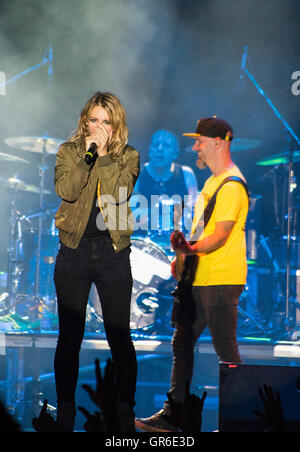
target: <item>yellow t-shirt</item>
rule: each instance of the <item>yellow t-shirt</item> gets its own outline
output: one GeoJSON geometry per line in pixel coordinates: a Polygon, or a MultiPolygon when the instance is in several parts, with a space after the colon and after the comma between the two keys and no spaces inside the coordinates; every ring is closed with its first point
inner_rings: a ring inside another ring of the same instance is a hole
{"type": "MultiPolygon", "coordinates": [[[[220,190],[216,198],[216,203],[210,219],[207,225],[199,237],[199,240],[203,239],[210,235],[214,232],[216,223],[226,221],[235,221],[233,228],[225,244],[218,249],[208,254],[199,256],[199,260],[194,281],[194,286],[225,285],[242,285],[246,283],[247,271],[245,226],[248,210],[248,196],[242,184],[235,182],[227,182],[220,190]]],[[[229,176],[236,176],[246,180],[236,165],[219,176],[212,176],[206,181],[202,190],[196,202],[192,228],[193,233],[200,219],[207,204],[222,181],[229,176]]]]}

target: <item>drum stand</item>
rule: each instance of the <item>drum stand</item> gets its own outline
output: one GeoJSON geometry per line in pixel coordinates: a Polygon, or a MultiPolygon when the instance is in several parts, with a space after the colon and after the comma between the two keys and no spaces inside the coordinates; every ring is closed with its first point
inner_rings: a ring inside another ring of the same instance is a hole
{"type": "Polygon", "coordinates": [[[293,191],[296,187],[296,182],[294,174],[293,161],[293,153],[291,150],[289,137],[287,135],[289,160],[288,169],[288,184],[287,207],[287,246],[286,269],[286,283],[285,306],[285,326],[288,333],[291,328],[290,298],[290,278],[291,256],[291,228],[294,210],[293,205],[293,191]]]}
{"type": "Polygon", "coordinates": [[[39,207],[41,213],[38,218],[38,233],[37,240],[36,257],[35,280],[34,298],[35,316],[37,321],[39,314],[41,301],[40,298],[40,284],[41,258],[42,238],[43,226],[44,214],[43,216],[44,208],[44,195],[45,177],[45,173],[48,169],[48,166],[46,164],[46,159],[48,155],[46,148],[47,139],[46,137],[43,141],[42,155],[40,167],[40,194],[39,207]]]}
{"type": "MultiPolygon", "coordinates": [[[[16,208],[16,203],[18,192],[17,184],[13,189],[13,195],[11,203],[10,216],[10,236],[8,252],[7,281],[7,292],[0,295],[0,302],[3,307],[0,308],[0,312],[7,314],[8,311],[13,314],[16,305],[28,297],[28,294],[23,294],[19,293],[20,287],[20,281],[24,271],[23,243],[22,230],[22,221],[30,222],[30,216],[22,215],[16,208]],[[22,298],[19,302],[18,298],[22,298]]],[[[48,168],[46,164],[46,159],[48,155],[46,149],[47,137],[43,142],[43,147],[42,158],[40,166],[40,184],[39,191],[40,195],[39,204],[38,223],[38,229],[36,253],[36,260],[33,305],[31,309],[34,314],[34,322],[39,321],[40,299],[40,282],[41,260],[43,222],[48,213],[44,208],[44,195],[45,173],[48,168]]]]}
{"type": "Polygon", "coordinates": [[[290,335],[291,328],[295,322],[295,319],[291,319],[290,306],[290,266],[291,254],[290,250],[291,232],[291,224],[293,213],[292,193],[296,186],[293,165],[293,151],[290,144],[290,138],[292,137],[300,147],[300,139],[282,116],[269,97],[268,97],[247,68],[246,63],[248,52],[247,45],[244,48],[244,53],[245,57],[243,61],[242,68],[243,71],[254,85],[257,90],[264,98],[283,125],[285,130],[288,142],[288,147],[287,151],[289,156],[288,174],[288,188],[287,211],[287,246],[286,269],[286,280],[285,303],[285,333],[290,335]]]}
{"type": "Polygon", "coordinates": [[[16,204],[18,190],[16,186],[13,190],[10,212],[10,235],[9,246],[7,254],[8,255],[7,274],[7,283],[6,288],[7,292],[1,295],[2,304],[5,301],[4,307],[0,311],[6,314],[9,312],[14,313],[15,307],[18,303],[18,297],[24,298],[26,296],[19,293],[21,277],[24,271],[23,264],[23,252],[22,229],[22,214],[16,210],[16,204]]]}

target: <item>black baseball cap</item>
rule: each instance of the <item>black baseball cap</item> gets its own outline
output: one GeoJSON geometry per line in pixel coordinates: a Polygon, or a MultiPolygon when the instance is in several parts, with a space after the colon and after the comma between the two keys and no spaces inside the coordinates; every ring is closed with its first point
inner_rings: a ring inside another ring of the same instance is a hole
{"type": "Polygon", "coordinates": [[[207,118],[203,118],[197,121],[197,127],[195,133],[183,133],[183,135],[189,137],[196,138],[200,136],[204,136],[212,138],[219,138],[228,141],[232,141],[233,137],[233,131],[229,123],[222,119],[215,116],[207,118]]]}

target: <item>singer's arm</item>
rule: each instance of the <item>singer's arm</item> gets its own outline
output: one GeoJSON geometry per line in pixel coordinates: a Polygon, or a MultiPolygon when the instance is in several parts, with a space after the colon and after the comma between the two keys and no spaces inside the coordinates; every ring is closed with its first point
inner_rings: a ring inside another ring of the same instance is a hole
{"type": "Polygon", "coordinates": [[[82,158],[78,161],[74,160],[74,153],[76,153],[75,145],[69,143],[61,146],[57,154],[54,179],[56,194],[62,199],[68,202],[75,202],[79,197],[88,180],[89,174],[91,167],[82,158]]]}
{"type": "Polygon", "coordinates": [[[124,157],[123,162],[113,160],[110,154],[103,156],[99,156],[96,162],[99,180],[102,187],[102,193],[112,196],[117,204],[120,203],[127,202],[132,193],[140,172],[140,160],[138,151],[131,147],[127,146],[124,157]]]}

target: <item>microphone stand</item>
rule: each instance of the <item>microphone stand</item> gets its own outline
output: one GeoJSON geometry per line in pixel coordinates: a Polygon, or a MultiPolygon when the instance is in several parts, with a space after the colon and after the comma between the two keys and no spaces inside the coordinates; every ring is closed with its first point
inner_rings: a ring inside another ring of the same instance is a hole
{"type": "Polygon", "coordinates": [[[291,230],[293,215],[293,198],[292,193],[296,186],[296,182],[294,174],[293,159],[293,152],[290,145],[290,138],[287,134],[287,149],[289,158],[288,169],[288,183],[287,206],[287,254],[286,277],[286,285],[285,308],[285,323],[288,332],[290,329],[290,305],[289,301],[290,297],[290,278],[291,256],[291,230]]]}
{"type": "Polygon", "coordinates": [[[269,97],[265,93],[248,69],[246,64],[242,64],[242,69],[255,87],[260,95],[262,95],[275,114],[282,123],[286,131],[289,161],[288,168],[288,188],[287,211],[287,247],[286,278],[285,307],[285,324],[286,332],[290,333],[290,287],[291,245],[291,225],[293,209],[292,193],[296,186],[296,182],[294,174],[293,161],[293,151],[290,145],[290,135],[296,142],[300,148],[300,139],[295,133],[274,105],[269,97]]]}
{"type": "Polygon", "coordinates": [[[51,83],[53,75],[53,68],[52,64],[53,58],[53,52],[52,45],[50,44],[41,61],[37,64],[21,72],[21,73],[2,83],[0,83],[0,89],[8,84],[13,82],[19,79],[35,70],[39,69],[45,65],[47,64],[49,65],[48,70],[49,83],[51,83]]]}

